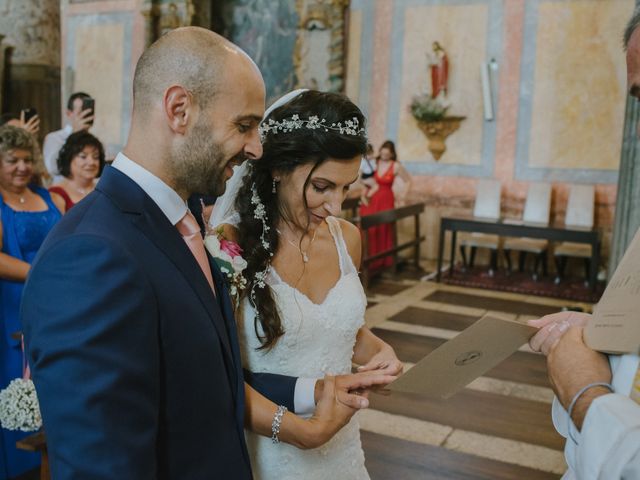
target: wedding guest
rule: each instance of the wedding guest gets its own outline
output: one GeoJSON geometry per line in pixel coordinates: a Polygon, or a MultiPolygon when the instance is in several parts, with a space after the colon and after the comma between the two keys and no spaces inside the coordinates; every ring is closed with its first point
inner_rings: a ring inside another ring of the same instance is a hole
{"type": "MultiPolygon", "coordinates": [[[[365,196],[367,203],[363,203],[360,210],[361,216],[369,215],[394,208],[396,201],[392,188],[396,177],[400,178],[406,183],[405,192],[409,192],[411,185],[411,177],[402,164],[398,161],[394,143],[387,139],[380,148],[374,175],[375,184],[367,192],[365,196]]],[[[390,223],[370,228],[367,232],[368,238],[368,255],[372,256],[393,248],[393,227],[390,223]]],[[[394,264],[391,255],[369,263],[369,268],[373,271],[394,264]]]]}
{"type": "MultiPolygon", "coordinates": [[[[36,139],[24,129],[7,125],[0,128],[0,331],[0,390],[6,387],[10,381],[23,375],[23,358],[19,336],[14,335],[22,330],[19,319],[19,305],[24,283],[33,260],[41,244],[55,223],[60,219],[64,206],[63,200],[56,195],[52,195],[39,185],[37,173],[38,165],[36,139]]],[[[39,465],[39,455],[16,449],[15,443],[27,434],[2,429],[0,436],[0,478],[12,478],[39,465]]]]}
{"type": "Polygon", "coordinates": [[[67,109],[65,114],[67,120],[65,126],[61,129],[47,134],[44,140],[43,151],[45,166],[55,181],[59,180],[58,175],[57,160],[60,150],[69,136],[73,133],[81,131],[88,131],[92,125],[94,120],[94,115],[92,109],[83,109],[83,99],[91,99],[90,95],[84,92],[75,92],[69,98],[67,102],[67,109]]]}
{"type": "Polygon", "coordinates": [[[363,180],[373,177],[375,173],[375,164],[374,151],[373,147],[371,143],[367,143],[366,153],[362,158],[360,168],[360,178],[363,180]]]}
{"type": "Polygon", "coordinates": [[[61,181],[51,186],[48,191],[57,193],[64,199],[66,211],[68,210],[94,190],[97,179],[101,174],[105,164],[105,156],[103,144],[94,136],[85,129],[70,135],[61,149],[57,161],[57,167],[62,177],[61,181]]]}
{"type": "Polygon", "coordinates": [[[6,113],[0,116],[0,126],[7,125],[15,126],[22,128],[26,130],[30,133],[37,136],[40,128],[40,119],[37,114],[26,120],[25,115],[25,110],[22,110],[19,115],[12,113],[6,113]]]}

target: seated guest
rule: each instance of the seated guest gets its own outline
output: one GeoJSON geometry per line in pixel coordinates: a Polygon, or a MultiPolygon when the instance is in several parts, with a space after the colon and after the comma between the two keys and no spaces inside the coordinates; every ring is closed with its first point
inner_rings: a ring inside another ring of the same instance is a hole
{"type": "Polygon", "coordinates": [[[99,177],[105,165],[105,155],[102,143],[94,136],[85,130],[70,135],[60,151],[57,161],[58,170],[63,178],[57,183],[50,187],[49,191],[59,195],[65,200],[65,209],[69,209],[81,200],[94,189],[97,177],[99,177]]]}
{"type": "Polygon", "coordinates": [[[87,93],[81,92],[76,92],[71,95],[68,100],[66,113],[67,121],[66,125],[60,130],[47,134],[44,140],[43,149],[44,160],[46,168],[56,181],[59,180],[56,161],[60,150],[69,136],[73,133],[81,131],[88,131],[93,124],[94,118],[92,109],[83,109],[83,100],[92,98],[87,93]]]}
{"type": "MultiPolygon", "coordinates": [[[[64,211],[64,203],[62,199],[39,186],[38,169],[42,167],[34,137],[25,130],[17,127],[6,125],[0,128],[0,366],[0,390],[5,388],[13,379],[21,377],[23,373],[21,342],[12,336],[21,330],[18,313],[22,290],[31,263],[44,239],[64,211]]],[[[27,434],[0,429],[0,469],[0,478],[13,478],[39,465],[39,454],[17,450],[15,444],[27,434]]]]}

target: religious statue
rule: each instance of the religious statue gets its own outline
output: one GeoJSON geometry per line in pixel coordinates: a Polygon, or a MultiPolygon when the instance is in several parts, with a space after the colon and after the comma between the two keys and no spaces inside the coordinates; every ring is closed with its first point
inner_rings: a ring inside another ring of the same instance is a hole
{"type": "Polygon", "coordinates": [[[446,97],[448,90],[447,85],[448,81],[449,65],[447,54],[438,41],[433,41],[433,53],[429,54],[429,63],[431,78],[431,97],[435,99],[439,97],[446,97]]]}
{"type": "Polygon", "coordinates": [[[422,130],[428,140],[428,148],[435,161],[439,160],[446,150],[445,139],[461,127],[461,122],[467,117],[447,115],[451,102],[447,99],[448,89],[449,63],[447,54],[439,42],[434,41],[432,45],[432,52],[427,54],[431,85],[431,92],[415,96],[409,106],[410,112],[417,122],[417,126],[422,130]]]}

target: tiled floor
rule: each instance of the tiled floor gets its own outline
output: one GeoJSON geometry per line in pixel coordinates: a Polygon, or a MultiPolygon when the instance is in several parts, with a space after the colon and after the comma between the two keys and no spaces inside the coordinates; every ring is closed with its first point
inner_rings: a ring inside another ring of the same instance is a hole
{"type": "MultiPolygon", "coordinates": [[[[370,410],[358,413],[368,469],[373,480],[395,479],[558,479],[566,469],[562,451],[564,439],[557,434],[551,425],[550,410],[553,395],[546,376],[545,358],[525,347],[446,402],[409,394],[373,395],[370,410]]],[[[396,281],[388,278],[373,284],[369,292],[371,304],[366,313],[367,324],[378,335],[393,346],[407,368],[490,311],[521,321],[556,311],[567,305],[567,301],[460,287],[420,281],[418,276],[404,276],[396,281]]],[[[570,303],[590,311],[592,305],[570,303]]]]}

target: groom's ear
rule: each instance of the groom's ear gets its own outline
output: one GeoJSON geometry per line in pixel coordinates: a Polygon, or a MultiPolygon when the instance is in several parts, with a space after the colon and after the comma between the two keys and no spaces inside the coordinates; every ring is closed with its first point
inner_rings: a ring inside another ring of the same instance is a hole
{"type": "Polygon", "coordinates": [[[173,85],[166,90],[163,100],[163,107],[169,128],[178,134],[183,135],[186,133],[188,124],[189,124],[194,113],[194,107],[193,96],[187,89],[180,85],[173,85]]]}

